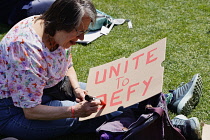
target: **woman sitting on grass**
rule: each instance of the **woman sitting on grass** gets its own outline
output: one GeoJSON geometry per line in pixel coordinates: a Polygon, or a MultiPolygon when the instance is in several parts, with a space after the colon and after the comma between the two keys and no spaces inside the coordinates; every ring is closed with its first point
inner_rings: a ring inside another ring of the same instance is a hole
{"type": "MultiPolygon", "coordinates": [[[[85,83],[79,83],[74,69],[70,50],[72,45],[75,45],[78,39],[83,40],[88,28],[89,24],[94,24],[96,17],[96,10],[93,4],[88,0],[56,0],[48,10],[42,16],[32,16],[25,19],[16,24],[4,37],[0,43],[0,135],[14,137],[23,140],[28,140],[47,139],[69,134],[74,133],[86,133],[95,132],[98,127],[111,116],[121,113],[119,111],[111,114],[80,122],[77,118],[81,117],[86,117],[97,111],[100,106],[101,102],[96,100],[96,101],[89,102],[84,99],[85,95],[85,83]],[[63,92],[70,94],[67,97],[61,100],[61,95],[63,98],[63,92]],[[63,85],[67,86],[64,90],[60,90],[63,85]],[[70,88],[74,91],[70,92],[70,88]]],[[[188,112],[197,104],[198,100],[192,100],[196,102],[187,102],[193,99],[199,99],[199,94],[201,94],[201,78],[197,73],[190,82],[183,86],[166,95],[168,101],[169,107],[178,113],[188,112]],[[188,111],[183,109],[191,109],[188,111]]],[[[183,135],[190,140],[198,140],[199,123],[196,117],[189,119],[178,116],[172,121],[174,125],[182,130],[183,135]],[[191,132],[192,136],[184,132],[191,132]],[[184,123],[179,125],[180,120],[184,123]]]]}

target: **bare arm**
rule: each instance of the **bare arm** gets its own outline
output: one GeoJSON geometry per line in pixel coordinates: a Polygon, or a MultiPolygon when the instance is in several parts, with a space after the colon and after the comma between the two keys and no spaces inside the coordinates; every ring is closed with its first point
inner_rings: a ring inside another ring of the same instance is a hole
{"type": "Polygon", "coordinates": [[[68,70],[66,75],[70,78],[70,81],[73,88],[79,87],[79,85],[76,72],[73,66],[71,66],[68,70]]]}
{"type": "Polygon", "coordinates": [[[36,120],[54,120],[67,118],[71,118],[72,116],[72,114],[75,117],[86,117],[96,112],[100,103],[96,101],[92,102],[83,101],[77,104],[78,105],[73,106],[74,110],[74,115],[71,111],[71,107],[61,106],[61,107],[42,105],[37,105],[36,107],[30,108],[25,108],[23,109],[25,116],[27,119],[36,120]]]}
{"type": "MultiPolygon", "coordinates": [[[[38,120],[54,120],[58,119],[71,118],[72,116],[71,107],[67,107],[65,106],[59,107],[43,105],[37,105],[36,107],[30,108],[25,108],[23,109],[25,116],[27,119],[38,120]]],[[[79,103],[78,104],[74,106],[74,112],[73,116],[76,117],[86,117],[92,114],[93,113],[97,112],[98,106],[99,104],[100,106],[100,101],[96,101],[88,102],[84,100],[85,92],[85,90],[80,89],[82,88],[78,88],[75,90],[76,96],[77,98],[81,99],[79,103]]],[[[79,87],[79,83],[78,82],[76,73],[74,67],[70,67],[66,75],[69,76],[71,84],[73,88],[79,87]]]]}
{"type": "Polygon", "coordinates": [[[53,120],[67,118],[72,116],[71,112],[71,108],[69,107],[58,107],[42,105],[37,105],[36,107],[30,108],[25,108],[23,109],[25,116],[27,119],[40,120],[53,120]]]}
{"type": "Polygon", "coordinates": [[[86,94],[85,90],[81,89],[79,85],[76,72],[73,66],[69,68],[66,75],[70,78],[70,80],[71,84],[75,92],[76,97],[79,99],[81,100],[79,101],[83,101],[84,99],[85,94],[86,94]]]}

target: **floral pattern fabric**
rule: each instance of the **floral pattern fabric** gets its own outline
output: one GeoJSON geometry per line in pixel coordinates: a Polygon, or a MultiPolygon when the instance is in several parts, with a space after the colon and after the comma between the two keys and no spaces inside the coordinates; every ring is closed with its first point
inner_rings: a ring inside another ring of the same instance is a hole
{"type": "Polygon", "coordinates": [[[34,15],[21,21],[12,28],[4,37],[0,43],[0,99],[11,97],[13,101],[15,106],[23,108],[30,108],[35,106],[41,103],[41,98],[43,94],[43,89],[51,87],[55,85],[63,79],[66,73],[68,68],[72,66],[72,59],[70,49],[64,49],[60,46],[59,48],[52,52],[45,46],[41,39],[32,28],[32,24],[34,21],[34,15]]]}

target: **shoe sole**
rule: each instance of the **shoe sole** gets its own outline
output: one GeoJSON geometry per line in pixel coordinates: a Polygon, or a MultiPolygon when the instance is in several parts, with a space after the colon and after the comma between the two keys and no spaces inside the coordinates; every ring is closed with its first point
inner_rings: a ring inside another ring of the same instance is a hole
{"type": "Polygon", "coordinates": [[[194,75],[192,79],[193,83],[190,89],[180,102],[177,107],[177,113],[180,114],[188,115],[191,111],[198,103],[201,95],[202,95],[202,79],[200,75],[199,74],[195,74],[197,75],[194,75]]]}
{"type": "Polygon", "coordinates": [[[196,125],[194,130],[196,130],[194,132],[196,133],[192,134],[192,140],[201,140],[201,136],[200,123],[198,119],[199,118],[193,117],[188,120],[193,120],[194,121],[196,125]]]}
{"type": "MultiPolygon", "coordinates": [[[[189,128],[191,129],[190,132],[192,132],[187,134],[187,138],[185,139],[194,140],[201,140],[201,134],[200,123],[197,117],[192,117],[188,119],[187,117],[181,114],[181,115],[176,116],[174,119],[189,120],[187,124],[191,126],[189,127],[188,125],[188,130],[189,128]]],[[[175,126],[176,128],[176,125],[175,126]]]]}

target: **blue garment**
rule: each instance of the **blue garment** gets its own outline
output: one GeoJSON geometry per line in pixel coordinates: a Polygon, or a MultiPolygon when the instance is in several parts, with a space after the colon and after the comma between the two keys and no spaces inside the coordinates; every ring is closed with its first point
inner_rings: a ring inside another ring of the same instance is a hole
{"type": "Polygon", "coordinates": [[[7,23],[9,16],[12,11],[19,0],[0,0],[0,23],[7,23]]]}
{"type": "MultiPolygon", "coordinates": [[[[28,4],[28,8],[24,8],[27,9],[27,14],[28,18],[30,16],[43,14],[55,1],[56,0],[34,0],[29,4],[28,4]]],[[[23,6],[26,7],[27,7],[27,6],[23,6]]]]}
{"type": "Polygon", "coordinates": [[[13,25],[20,21],[21,20],[25,18],[30,16],[43,14],[54,2],[56,0],[0,0],[0,23],[3,23],[13,25]]]}
{"type": "MultiPolygon", "coordinates": [[[[22,108],[15,107],[13,104],[12,98],[9,98],[5,99],[0,99],[0,135],[6,135],[4,136],[14,137],[23,140],[39,140],[43,139],[44,140],[58,136],[67,135],[67,134],[76,133],[87,133],[96,132],[96,130],[102,123],[108,119],[112,118],[112,117],[120,114],[122,112],[115,112],[108,115],[106,115],[91,119],[83,121],[78,121],[78,118],[70,118],[55,120],[44,121],[36,120],[29,120],[25,118],[22,108]]],[[[52,106],[73,106],[77,103],[76,102],[70,101],[63,101],[53,100],[48,96],[44,95],[42,98],[42,104],[52,106]]],[[[85,83],[80,83],[80,87],[84,89],[85,89],[86,85],[85,83]]]]}
{"type": "Polygon", "coordinates": [[[19,0],[21,1],[17,4],[15,8],[10,15],[10,17],[8,19],[8,24],[13,25],[17,23],[19,21],[25,18],[30,16],[43,14],[54,2],[56,0],[19,0]]]}
{"type": "MultiPolygon", "coordinates": [[[[13,104],[12,98],[9,98],[5,99],[0,99],[0,135],[6,135],[4,136],[14,137],[23,140],[35,140],[39,139],[40,140],[44,140],[55,137],[69,134],[74,133],[94,133],[98,127],[106,121],[112,118],[112,117],[120,115],[123,112],[119,111],[114,112],[106,115],[91,119],[83,121],[78,121],[78,118],[70,118],[55,120],[44,121],[36,120],[29,120],[25,118],[22,108],[15,107],[13,104]]],[[[47,95],[43,95],[42,99],[42,103],[43,105],[54,106],[73,106],[77,103],[76,102],[70,101],[65,101],[53,100],[48,96],[47,95]]],[[[80,86],[82,89],[86,89],[86,83],[81,83],[80,81],[80,86]]],[[[137,108],[139,104],[136,104],[131,106],[131,108],[137,108]]],[[[110,135],[104,134],[104,140],[108,137],[110,137],[110,135]]],[[[114,138],[117,140],[120,138],[118,136],[114,138]]]]}

